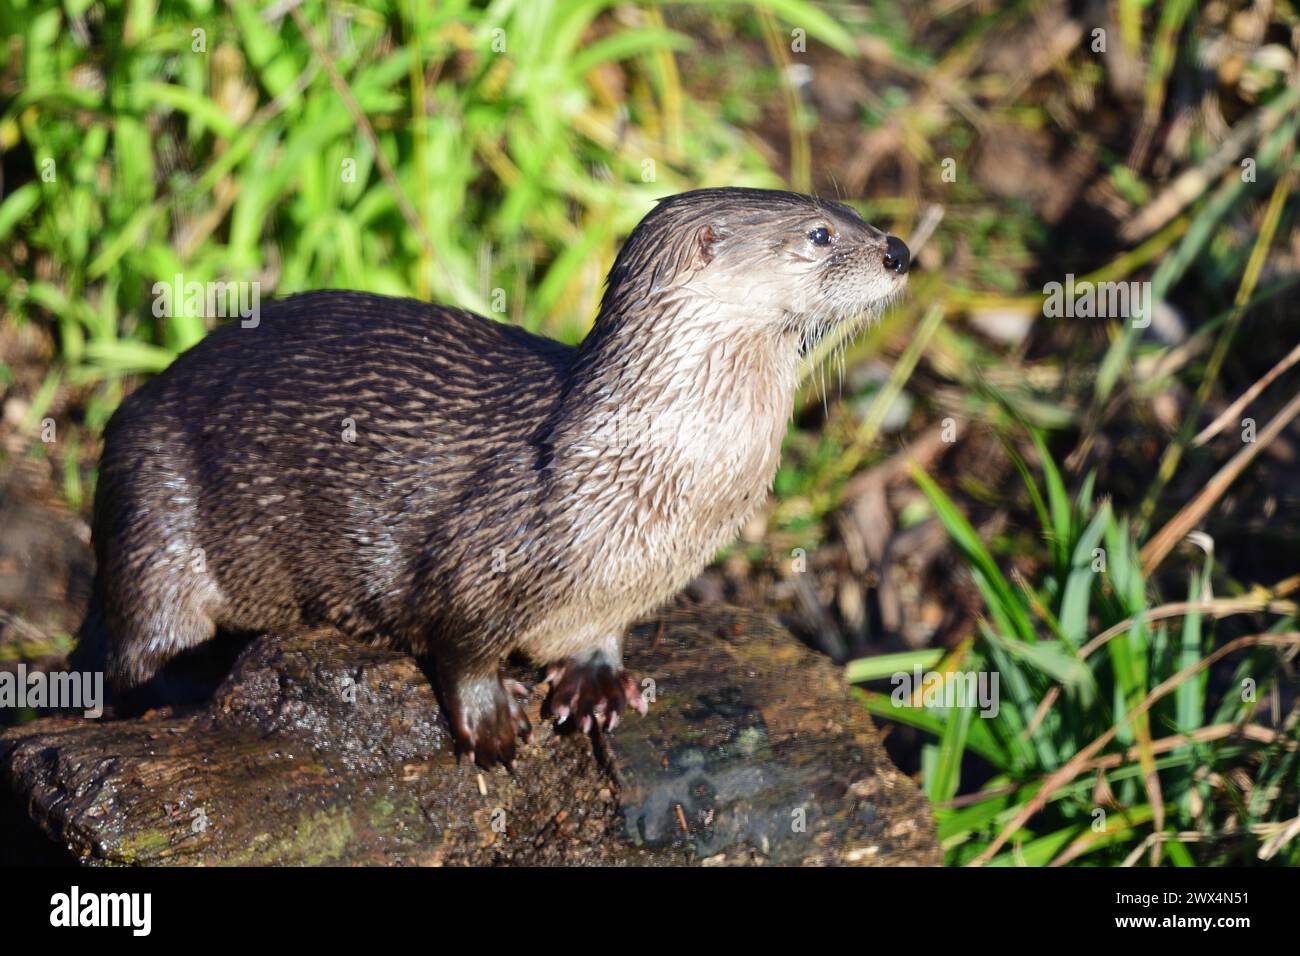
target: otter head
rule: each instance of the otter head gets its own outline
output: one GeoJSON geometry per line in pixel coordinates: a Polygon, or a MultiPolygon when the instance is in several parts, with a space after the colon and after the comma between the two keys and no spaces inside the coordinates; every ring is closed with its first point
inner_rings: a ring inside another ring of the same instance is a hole
{"type": "MultiPolygon", "coordinates": [[[[738,330],[736,324],[791,334],[804,349],[838,323],[877,315],[905,286],[911,255],[903,242],[866,223],[853,209],[840,203],[789,192],[741,188],[719,188],[687,192],[665,199],[642,220],[619,254],[611,273],[597,328],[620,325],[623,317],[656,301],[686,303],[689,310],[703,321],[716,320],[722,336],[738,330]]],[[[664,314],[681,315],[674,308],[664,314]]]]}

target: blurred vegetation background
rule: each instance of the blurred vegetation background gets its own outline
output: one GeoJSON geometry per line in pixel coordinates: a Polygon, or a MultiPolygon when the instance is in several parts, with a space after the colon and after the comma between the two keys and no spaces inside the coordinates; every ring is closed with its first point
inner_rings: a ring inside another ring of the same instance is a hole
{"type": "Polygon", "coordinates": [[[571,342],[585,334],[619,243],[659,196],[706,185],[784,186],[842,199],[912,244],[916,265],[908,299],[830,364],[817,364],[799,401],[771,505],[684,597],[769,607],[807,641],[845,664],[898,761],[932,798],[950,863],[1239,865],[1300,862],[1296,592],[1300,587],[1300,448],[1297,176],[1300,16],[1291,2],[805,2],[659,4],[619,2],[176,3],[9,0],[0,10],[0,366],[3,497],[0,501],[0,659],[54,667],[68,649],[89,581],[87,517],[102,426],[127,390],[206,334],[212,319],[152,314],[155,282],[258,281],[265,296],[339,286],[460,304],[571,342]],[[1047,318],[1044,285],[1076,280],[1149,282],[1157,305],[1146,330],[1113,318],[1047,318]],[[892,676],[918,669],[946,674],[997,670],[999,713],[893,694],[892,676]]]}

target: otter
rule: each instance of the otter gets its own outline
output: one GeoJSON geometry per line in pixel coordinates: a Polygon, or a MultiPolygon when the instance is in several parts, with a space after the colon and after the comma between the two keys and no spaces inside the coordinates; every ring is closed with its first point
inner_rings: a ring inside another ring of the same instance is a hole
{"type": "Polygon", "coordinates": [[[627,707],[647,711],[636,680],[622,670],[624,630],[684,587],[762,504],[774,476],[803,355],[837,324],[866,322],[904,287],[909,265],[908,247],[839,203],[789,192],[717,187],[670,196],[648,212],[619,251],[591,331],[576,348],[459,309],[350,291],[308,292],[267,304],[254,328],[234,321],[218,328],[124,400],[107,425],[94,503],[93,540],[98,569],[82,643],[100,647],[111,685],[123,693],[147,683],[172,659],[222,633],[248,634],[322,624],[430,659],[457,750],[483,766],[510,765],[530,726],[520,700],[528,690],[503,676],[502,659],[517,651],[548,670],[548,711],[559,721],[612,730],[627,707]]]}

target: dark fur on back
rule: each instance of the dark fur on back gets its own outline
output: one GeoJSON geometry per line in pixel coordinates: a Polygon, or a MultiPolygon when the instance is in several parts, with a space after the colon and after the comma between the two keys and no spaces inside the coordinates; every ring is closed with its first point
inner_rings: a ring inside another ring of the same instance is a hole
{"type": "MultiPolygon", "coordinates": [[[[193,591],[219,627],[241,632],[327,621],[364,636],[392,640],[395,621],[422,633],[434,622],[411,620],[413,594],[441,570],[410,558],[427,550],[449,557],[480,532],[487,498],[509,472],[515,494],[533,493],[542,476],[539,428],[555,409],[575,350],[468,312],[368,294],[332,291],[302,294],[266,306],[255,329],[229,322],[125,400],[106,430],[96,498],[94,535],[108,631],[134,637],[147,594],[174,601],[193,591]],[[350,422],[356,439],[344,440],[350,422]]],[[[156,665],[148,639],[114,641],[113,675],[128,684],[147,679],[156,665]]]]}

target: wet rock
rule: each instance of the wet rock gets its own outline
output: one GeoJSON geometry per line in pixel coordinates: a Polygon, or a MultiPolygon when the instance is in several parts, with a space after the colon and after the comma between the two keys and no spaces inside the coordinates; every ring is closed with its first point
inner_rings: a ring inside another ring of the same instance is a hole
{"type": "Polygon", "coordinates": [[[156,710],[134,719],[96,721],[57,717],[9,729],[0,736],[0,777],[11,828],[32,824],[53,844],[84,863],[177,864],[938,864],[929,807],[913,785],[890,764],[862,707],[852,699],[836,668],[767,618],[731,607],[674,609],[640,627],[628,642],[628,663],[654,698],[648,717],[628,715],[611,738],[558,733],[539,713],[545,687],[536,687],[529,704],[535,730],[511,774],[457,763],[426,674],[404,654],[359,646],[328,630],[266,637],[249,644],[212,700],[201,708],[156,710]]]}

